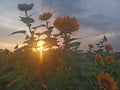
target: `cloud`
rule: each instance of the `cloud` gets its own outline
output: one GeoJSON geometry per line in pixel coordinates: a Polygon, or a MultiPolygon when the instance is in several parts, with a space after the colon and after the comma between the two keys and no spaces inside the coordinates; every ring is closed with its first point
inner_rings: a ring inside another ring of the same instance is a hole
{"type": "Polygon", "coordinates": [[[115,40],[119,40],[120,24],[120,11],[119,7],[120,1],[118,0],[115,1],[111,0],[77,0],[42,0],[42,7],[52,11],[59,16],[63,16],[68,15],[72,16],[77,17],[80,23],[81,27],[80,31],[78,33],[74,33],[77,34],[74,36],[79,37],[83,37],[82,41],[81,39],[82,45],[82,47],[86,46],[87,44],[91,42],[91,43],[95,43],[99,40],[105,35],[108,37],[109,41],[110,41],[111,38],[111,42],[109,43],[112,43],[116,50],[120,50],[119,48],[120,42],[119,42],[115,40]]]}
{"type": "Polygon", "coordinates": [[[120,27],[120,20],[119,19],[115,19],[111,17],[102,15],[98,14],[100,15],[97,14],[95,15],[91,15],[86,18],[82,19],[79,19],[82,25],[84,25],[86,27],[91,27],[98,28],[95,30],[101,30],[101,32],[106,32],[116,30],[117,32],[120,27]]]}
{"type": "Polygon", "coordinates": [[[119,6],[120,1],[116,0],[118,1],[106,0],[107,1],[101,0],[74,0],[76,1],[72,0],[41,0],[41,5],[42,5],[41,7],[45,8],[52,11],[58,15],[59,16],[64,16],[68,15],[72,16],[77,17],[81,25],[81,26],[97,28],[97,30],[100,30],[104,32],[104,31],[108,32],[109,31],[115,30],[119,31],[118,30],[120,27],[120,19],[118,19],[118,17],[120,13],[118,8],[119,6]]]}
{"type": "Polygon", "coordinates": [[[81,7],[82,1],[83,0],[74,0],[76,1],[72,0],[41,0],[42,4],[41,4],[43,8],[45,8],[49,10],[49,9],[58,15],[62,16],[69,15],[73,16],[74,14],[74,16],[79,13],[79,15],[85,13],[86,11],[87,10],[81,7]]]}
{"type": "MultiPolygon", "coordinates": [[[[84,46],[88,43],[94,43],[101,39],[104,35],[108,36],[108,38],[111,44],[114,44],[115,48],[120,50],[119,48],[120,42],[116,41],[120,39],[119,31],[120,33],[120,11],[119,7],[120,3],[120,0],[15,0],[13,3],[13,0],[9,0],[9,2],[8,4],[8,0],[0,0],[0,13],[1,11],[0,18],[0,22],[1,20],[0,27],[0,37],[5,37],[6,32],[7,33],[11,31],[23,29],[26,29],[23,24],[19,21],[19,16],[23,16],[23,12],[20,12],[17,8],[17,4],[20,3],[35,3],[33,10],[31,12],[35,14],[34,17],[37,22],[36,24],[39,23],[38,18],[39,14],[45,11],[49,11],[53,13],[55,16],[56,17],[60,16],[64,16],[68,15],[77,18],[81,26],[80,30],[79,32],[74,34],[73,36],[76,36],[84,39],[81,40],[84,46]]],[[[20,36],[19,39],[21,39],[20,36]]],[[[6,40],[5,38],[3,39],[6,40]]],[[[9,40],[8,42],[10,42],[9,40]]],[[[17,42],[16,40],[15,42],[17,42]]]]}

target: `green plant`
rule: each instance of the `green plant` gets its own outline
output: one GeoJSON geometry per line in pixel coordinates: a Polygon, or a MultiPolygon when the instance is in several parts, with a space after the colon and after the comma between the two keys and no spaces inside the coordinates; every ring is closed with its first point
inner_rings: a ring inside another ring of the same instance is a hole
{"type": "Polygon", "coordinates": [[[43,22],[42,24],[36,26],[32,26],[35,21],[32,17],[32,14],[28,15],[28,11],[31,10],[34,5],[33,3],[31,4],[18,4],[18,9],[21,11],[25,12],[25,16],[21,16],[20,18],[23,23],[28,27],[28,30],[24,30],[16,31],[10,34],[11,35],[21,33],[25,35],[25,41],[22,41],[26,44],[22,47],[18,48],[18,45],[16,45],[14,53],[10,53],[6,55],[5,59],[0,60],[0,90],[117,90],[120,86],[120,72],[118,72],[120,67],[120,59],[119,55],[120,53],[112,52],[112,47],[106,42],[108,41],[106,35],[98,44],[97,42],[98,49],[94,50],[94,46],[92,44],[88,44],[89,48],[88,52],[84,53],[81,53],[79,49],[80,43],[81,42],[76,42],[75,40],[80,38],[72,38],[72,34],[79,29],[80,26],[76,19],[68,16],[62,17],[58,17],[53,23],[53,25],[50,24],[50,18],[51,18],[53,14],[49,12],[44,13],[39,16],[39,20],[43,22]],[[63,43],[59,44],[59,39],[63,39],[63,43]],[[54,30],[58,29],[58,33],[53,34],[54,30]],[[43,34],[47,36],[45,38],[41,38],[43,34]],[[39,41],[45,41],[40,43],[38,46],[39,41]],[[106,45],[108,46],[106,49],[106,45]]]}

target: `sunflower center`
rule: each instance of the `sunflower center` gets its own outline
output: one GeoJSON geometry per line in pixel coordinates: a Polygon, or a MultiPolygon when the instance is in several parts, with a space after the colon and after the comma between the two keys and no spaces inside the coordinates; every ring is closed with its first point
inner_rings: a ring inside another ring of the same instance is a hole
{"type": "Polygon", "coordinates": [[[101,83],[102,81],[102,85],[105,90],[111,90],[110,83],[108,80],[104,79],[102,79],[101,83]]]}
{"type": "Polygon", "coordinates": [[[73,25],[71,23],[65,22],[63,23],[59,26],[65,30],[70,30],[74,29],[73,25]]]}

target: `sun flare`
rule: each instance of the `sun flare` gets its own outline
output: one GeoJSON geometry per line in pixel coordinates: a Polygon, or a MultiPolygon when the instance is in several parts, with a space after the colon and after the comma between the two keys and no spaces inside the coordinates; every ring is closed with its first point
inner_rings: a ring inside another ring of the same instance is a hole
{"type": "Polygon", "coordinates": [[[38,41],[37,46],[37,50],[39,51],[43,51],[44,49],[43,44],[44,46],[45,42],[41,40],[42,41],[38,41]]]}

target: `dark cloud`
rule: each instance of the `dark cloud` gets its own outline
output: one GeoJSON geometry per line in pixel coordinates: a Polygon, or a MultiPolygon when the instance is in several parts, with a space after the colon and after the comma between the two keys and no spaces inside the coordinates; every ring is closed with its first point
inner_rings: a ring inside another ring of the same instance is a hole
{"type": "MultiPolygon", "coordinates": [[[[116,8],[119,6],[117,2],[118,1],[114,2],[111,0],[110,0],[104,3],[104,0],[101,1],[97,0],[90,1],[88,0],[42,0],[41,2],[42,8],[46,8],[46,10],[51,10],[56,14],[60,16],[64,16],[67,15],[77,17],[78,20],[81,26],[81,30],[80,31],[88,32],[93,31],[91,32],[92,34],[93,32],[92,37],[90,33],[86,33],[88,34],[87,35],[83,35],[84,37],[88,37],[92,39],[90,40],[94,40],[93,42],[95,43],[95,41],[93,38],[98,37],[95,35],[98,31],[99,34],[103,36],[104,34],[111,33],[112,35],[112,33],[116,34],[114,36],[110,35],[109,39],[111,39],[111,42],[109,43],[113,44],[113,45],[116,50],[120,50],[119,48],[120,42],[119,42],[115,40],[119,40],[120,37],[118,33],[120,32],[120,19],[118,18],[120,14],[118,11],[120,10],[116,8]],[[92,30],[90,29],[95,28],[92,30]],[[113,5],[110,4],[113,3],[113,5]]],[[[80,36],[80,33],[77,33],[77,36],[80,36]]],[[[89,42],[89,39],[88,40],[89,42]]]]}
{"type": "Polygon", "coordinates": [[[42,0],[42,5],[43,9],[44,7],[49,9],[49,8],[54,12],[61,16],[69,15],[74,16],[76,16],[78,13],[80,15],[86,12],[86,9],[85,9],[81,7],[82,1],[83,0],[74,0],[76,1],[72,0],[42,0]]]}
{"type": "Polygon", "coordinates": [[[82,19],[81,17],[79,20],[83,26],[84,25],[86,27],[90,27],[97,28],[97,30],[101,30],[101,32],[105,32],[112,31],[114,30],[119,31],[120,25],[120,20],[112,18],[112,17],[105,16],[103,15],[98,14],[94,15],[91,15],[86,18],[82,19]]]}
{"type": "MultiPolygon", "coordinates": [[[[42,2],[41,4],[43,8],[47,8],[52,10],[55,14],[56,13],[61,16],[70,15],[68,16],[73,16],[78,18],[81,25],[81,26],[90,27],[97,28],[97,30],[101,30],[101,32],[106,32],[114,30],[119,31],[120,25],[120,20],[117,19],[113,17],[106,15],[105,16],[103,12],[95,11],[94,10],[93,8],[92,8],[94,12],[91,15],[91,9],[90,7],[89,9],[89,4],[85,4],[89,1],[85,0],[87,1],[81,0],[43,0],[40,2],[42,2]],[[84,6],[87,5],[88,5],[88,6],[84,6]],[[85,16],[87,17],[84,17],[85,16]]],[[[91,2],[91,6],[95,8],[94,4],[95,2],[94,0],[92,4],[92,0],[91,2]]],[[[98,10],[102,10],[105,8],[100,7],[96,7],[100,9],[98,10]]],[[[112,12],[112,10],[109,11],[112,12]]],[[[103,4],[102,2],[101,4],[103,4]]],[[[104,4],[103,6],[105,6],[104,4]]]]}

